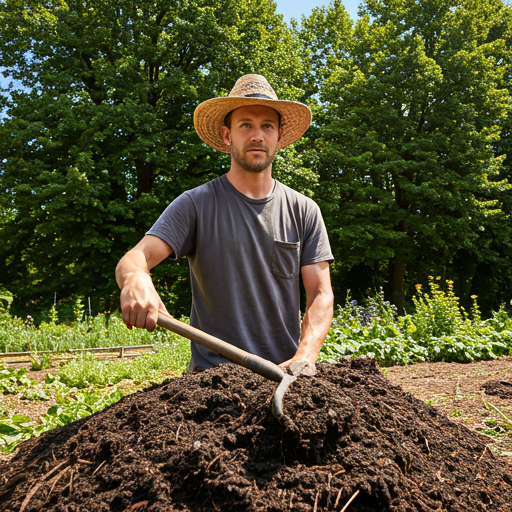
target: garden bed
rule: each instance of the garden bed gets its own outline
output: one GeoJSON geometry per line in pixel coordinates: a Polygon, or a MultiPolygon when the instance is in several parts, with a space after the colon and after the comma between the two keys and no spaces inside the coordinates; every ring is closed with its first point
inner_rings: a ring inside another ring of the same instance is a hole
{"type": "Polygon", "coordinates": [[[270,413],[270,402],[276,385],[240,367],[226,365],[197,374],[188,375],[125,398],[101,412],[23,443],[13,459],[0,465],[0,509],[8,511],[50,510],[213,511],[223,510],[302,511],[342,510],[375,511],[454,511],[509,511],[512,500],[512,475],[505,459],[497,458],[477,434],[392,384],[371,360],[358,358],[333,365],[319,365],[316,378],[300,377],[285,394],[285,411],[298,428],[283,429],[270,413]]]}

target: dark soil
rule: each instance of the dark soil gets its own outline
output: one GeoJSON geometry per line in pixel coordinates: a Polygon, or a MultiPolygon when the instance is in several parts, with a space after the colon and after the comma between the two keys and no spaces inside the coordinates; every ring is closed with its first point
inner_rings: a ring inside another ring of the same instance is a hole
{"type": "Polygon", "coordinates": [[[412,511],[512,511],[512,473],[506,463],[495,457],[477,435],[389,382],[370,359],[353,359],[334,365],[319,365],[316,377],[298,377],[284,397],[284,409],[291,422],[285,429],[270,413],[270,404],[276,384],[232,364],[179,378],[128,397],[97,414],[23,443],[14,459],[0,465],[0,510],[5,511],[242,511],[412,511]]]}
{"type": "Polygon", "coordinates": [[[487,395],[493,395],[498,396],[502,398],[512,398],[512,382],[504,381],[488,381],[482,385],[482,388],[487,395]]]}

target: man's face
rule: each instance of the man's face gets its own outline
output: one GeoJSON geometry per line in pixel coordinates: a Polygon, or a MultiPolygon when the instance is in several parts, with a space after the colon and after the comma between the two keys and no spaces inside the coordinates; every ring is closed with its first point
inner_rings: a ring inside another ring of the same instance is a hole
{"type": "Polygon", "coordinates": [[[236,109],[232,112],[230,129],[222,126],[222,133],[224,140],[230,147],[230,152],[235,162],[246,171],[257,173],[262,172],[270,166],[275,156],[277,145],[282,131],[279,126],[279,118],[277,113],[274,109],[263,106],[249,106],[236,109]]]}

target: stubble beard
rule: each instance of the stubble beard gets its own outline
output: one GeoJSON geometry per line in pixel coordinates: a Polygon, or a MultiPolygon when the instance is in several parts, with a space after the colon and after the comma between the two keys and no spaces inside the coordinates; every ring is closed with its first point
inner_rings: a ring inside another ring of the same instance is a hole
{"type": "Polygon", "coordinates": [[[244,148],[243,152],[238,150],[234,145],[231,145],[230,150],[231,155],[238,165],[245,170],[252,173],[260,173],[269,167],[273,161],[276,151],[270,152],[268,146],[256,145],[250,145],[244,148]],[[249,149],[259,148],[266,151],[266,157],[254,161],[250,161],[246,154],[249,149]]]}

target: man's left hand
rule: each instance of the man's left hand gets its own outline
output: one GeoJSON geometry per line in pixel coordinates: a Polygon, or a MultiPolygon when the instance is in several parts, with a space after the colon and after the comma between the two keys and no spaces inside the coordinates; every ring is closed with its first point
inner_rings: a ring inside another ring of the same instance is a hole
{"type": "Polygon", "coordinates": [[[291,374],[295,376],[301,375],[312,376],[316,375],[316,368],[315,364],[307,361],[295,360],[293,358],[280,364],[279,367],[283,369],[288,369],[291,374]]]}

